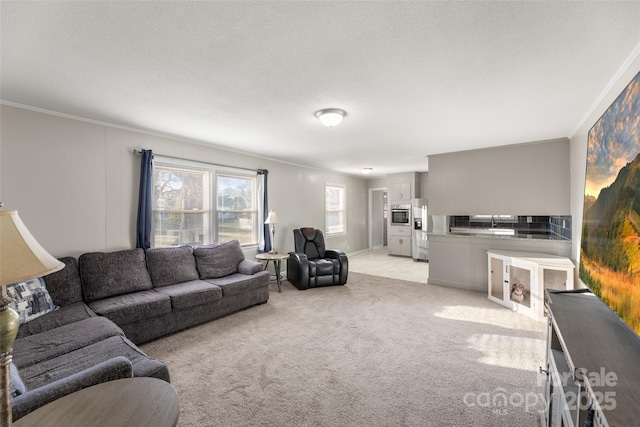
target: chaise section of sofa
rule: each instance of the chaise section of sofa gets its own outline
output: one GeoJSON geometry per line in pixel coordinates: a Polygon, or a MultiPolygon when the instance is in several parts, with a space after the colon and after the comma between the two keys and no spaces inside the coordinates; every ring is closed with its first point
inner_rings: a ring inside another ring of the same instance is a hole
{"type": "Polygon", "coordinates": [[[269,297],[269,272],[263,271],[260,263],[245,259],[238,240],[225,243],[194,248],[187,246],[144,250],[136,249],[105,253],[97,252],[82,254],[77,261],[73,258],[62,258],[66,268],[43,278],[57,309],[22,325],[14,345],[14,368],[17,383],[23,383],[19,394],[11,398],[15,420],[55,399],[85,387],[123,377],[144,376],[170,380],[168,367],[161,361],[148,357],[136,345],[267,301],[269,297]]]}
{"type": "Polygon", "coordinates": [[[17,338],[23,337],[36,334],[85,319],[89,318],[96,315],[83,301],[82,287],[78,269],[78,264],[76,259],[72,257],[59,258],[66,265],[63,269],[45,277],[46,288],[58,309],[44,316],[39,317],[27,323],[21,325],[19,329],[17,338]]]}
{"type": "Polygon", "coordinates": [[[53,401],[79,390],[101,383],[118,379],[132,377],[132,364],[125,356],[117,356],[104,362],[93,365],[86,369],[63,378],[46,384],[40,387],[29,389],[11,399],[13,421],[20,419],[29,413],[53,401]]]}
{"type": "Polygon", "coordinates": [[[20,326],[18,336],[13,347],[13,362],[14,380],[21,383],[20,393],[12,397],[13,420],[17,420],[32,411],[60,397],[86,387],[110,380],[134,376],[152,376],[169,381],[169,371],[163,362],[150,358],[125,337],[121,328],[107,318],[98,316],[84,303],[80,276],[75,258],[61,258],[66,268],[43,278],[47,289],[57,309],[20,326]]]}

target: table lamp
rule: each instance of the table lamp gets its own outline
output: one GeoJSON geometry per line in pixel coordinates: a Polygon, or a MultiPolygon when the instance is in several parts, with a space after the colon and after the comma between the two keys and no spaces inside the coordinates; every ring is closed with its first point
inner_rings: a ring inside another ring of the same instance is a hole
{"type": "Polygon", "coordinates": [[[8,305],[13,301],[7,295],[5,285],[36,278],[55,272],[64,268],[64,264],[49,254],[32,236],[19,217],[17,211],[0,211],[0,426],[10,426],[12,421],[10,382],[10,366],[12,358],[11,351],[19,326],[19,314],[8,305]]]}
{"type": "Polygon", "coordinates": [[[276,252],[274,247],[275,241],[275,225],[279,222],[276,214],[275,211],[271,210],[267,218],[264,223],[265,224],[270,224],[271,226],[272,242],[272,248],[270,252],[268,253],[272,254],[276,254],[278,252],[276,252]]]}

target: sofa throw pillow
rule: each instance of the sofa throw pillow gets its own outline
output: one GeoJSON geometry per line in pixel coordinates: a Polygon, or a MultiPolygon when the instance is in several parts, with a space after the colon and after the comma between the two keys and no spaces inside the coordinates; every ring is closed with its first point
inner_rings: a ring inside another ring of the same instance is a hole
{"type": "Polygon", "coordinates": [[[10,365],[10,392],[12,398],[22,394],[26,393],[26,387],[23,382],[19,374],[17,369],[12,362],[10,365]]]}
{"type": "Polygon", "coordinates": [[[37,278],[22,282],[11,284],[6,286],[7,295],[14,300],[10,305],[20,315],[20,324],[26,323],[34,319],[50,312],[54,311],[56,307],[47,290],[43,278],[37,278]]]}
{"type": "Polygon", "coordinates": [[[201,279],[209,279],[223,277],[237,272],[238,264],[245,258],[238,240],[231,240],[231,241],[206,247],[198,247],[193,250],[195,256],[199,274],[201,279]]]}

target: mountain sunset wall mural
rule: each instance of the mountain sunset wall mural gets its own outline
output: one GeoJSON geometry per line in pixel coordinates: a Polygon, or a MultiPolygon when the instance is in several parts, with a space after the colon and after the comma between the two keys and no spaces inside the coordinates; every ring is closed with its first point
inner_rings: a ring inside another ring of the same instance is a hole
{"type": "Polygon", "coordinates": [[[579,275],[582,281],[631,327],[640,336],[640,72],[634,78],[591,129],[588,135],[587,163],[579,275]]]}

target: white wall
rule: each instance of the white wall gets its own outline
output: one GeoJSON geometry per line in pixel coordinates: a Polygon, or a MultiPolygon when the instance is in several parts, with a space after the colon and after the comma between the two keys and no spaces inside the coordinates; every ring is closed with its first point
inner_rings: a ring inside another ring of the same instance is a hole
{"type": "Polygon", "coordinates": [[[293,229],[303,226],[324,227],[324,183],[329,182],[347,185],[347,235],[326,239],[328,248],[340,249],[350,253],[367,248],[367,181],[360,178],[282,163],[185,142],[10,106],[2,105],[0,109],[0,198],[6,210],[16,210],[35,238],[54,256],[76,256],[88,251],[110,251],[135,247],[135,227],[139,181],[140,157],[132,153],[134,149],[150,149],[159,154],[249,169],[268,168],[269,207],[277,212],[280,222],[276,227],[275,247],[280,253],[293,250],[293,229]]]}
{"type": "Polygon", "coordinates": [[[627,65],[619,72],[619,76],[612,81],[610,88],[603,95],[591,113],[570,140],[571,152],[570,162],[571,176],[571,210],[573,221],[572,253],[571,257],[577,265],[579,258],[579,251],[581,239],[584,190],[586,175],[587,136],[590,129],[640,70],[640,45],[637,46],[627,65]]]}

